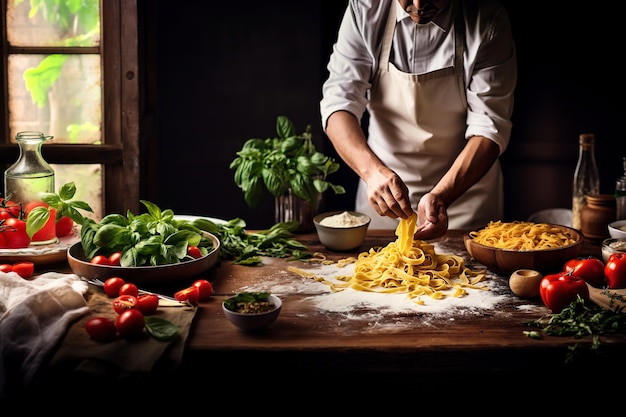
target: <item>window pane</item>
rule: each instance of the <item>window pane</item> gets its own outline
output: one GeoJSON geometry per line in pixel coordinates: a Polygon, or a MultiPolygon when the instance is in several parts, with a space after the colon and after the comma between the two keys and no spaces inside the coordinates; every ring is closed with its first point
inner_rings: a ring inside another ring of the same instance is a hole
{"type": "Polygon", "coordinates": [[[55,143],[82,143],[87,144],[100,143],[101,139],[102,108],[101,101],[101,71],[99,55],[74,55],[56,54],[47,56],[16,54],[9,56],[8,63],[9,84],[8,88],[9,108],[9,123],[12,139],[18,132],[29,130],[39,131],[55,137],[55,143]]]}
{"type": "Polygon", "coordinates": [[[81,212],[85,217],[89,217],[97,221],[103,217],[103,213],[102,166],[98,164],[88,165],[67,165],[51,164],[52,169],[55,171],[55,182],[56,192],[62,186],[70,182],[74,182],[76,186],[76,192],[74,200],[87,202],[95,212],[91,213],[82,211],[81,212]]]}
{"type": "Polygon", "coordinates": [[[27,0],[7,0],[7,32],[9,44],[13,46],[99,46],[100,40],[100,17],[99,0],[84,0],[80,1],[64,0],[34,2],[27,0]],[[38,4],[32,8],[30,4],[38,4]]]}

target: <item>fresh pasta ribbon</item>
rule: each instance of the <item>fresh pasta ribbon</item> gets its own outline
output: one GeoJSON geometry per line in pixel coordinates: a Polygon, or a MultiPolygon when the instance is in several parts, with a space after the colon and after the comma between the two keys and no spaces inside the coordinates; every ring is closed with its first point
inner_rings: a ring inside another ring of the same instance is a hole
{"type": "Polygon", "coordinates": [[[545,223],[539,223],[518,221],[512,222],[492,221],[484,228],[478,231],[473,231],[468,234],[474,242],[487,246],[504,249],[523,251],[540,250],[559,248],[577,243],[574,237],[566,229],[545,223]]]}
{"type": "Polygon", "coordinates": [[[433,245],[425,241],[414,239],[417,216],[415,212],[410,218],[401,220],[396,229],[397,239],[384,247],[371,248],[348,261],[355,263],[354,272],[351,276],[339,276],[335,278],[342,283],[335,284],[322,277],[317,277],[312,273],[290,266],[290,271],[306,277],[312,277],[318,281],[330,286],[333,292],[349,288],[359,291],[365,291],[381,293],[406,293],[408,298],[418,304],[424,304],[420,297],[424,295],[436,299],[442,299],[449,295],[460,297],[467,295],[467,288],[490,290],[487,286],[477,285],[486,279],[485,270],[473,271],[466,267],[463,257],[451,254],[437,254],[433,245]]]}

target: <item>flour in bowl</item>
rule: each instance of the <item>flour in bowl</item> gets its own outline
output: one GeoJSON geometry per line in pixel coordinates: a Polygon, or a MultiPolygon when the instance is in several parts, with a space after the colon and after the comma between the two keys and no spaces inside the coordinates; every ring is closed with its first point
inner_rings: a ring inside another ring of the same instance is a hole
{"type": "Polygon", "coordinates": [[[365,224],[367,220],[364,216],[354,215],[344,210],[344,212],[324,218],[320,222],[321,225],[331,227],[351,227],[360,225],[365,224]]]}

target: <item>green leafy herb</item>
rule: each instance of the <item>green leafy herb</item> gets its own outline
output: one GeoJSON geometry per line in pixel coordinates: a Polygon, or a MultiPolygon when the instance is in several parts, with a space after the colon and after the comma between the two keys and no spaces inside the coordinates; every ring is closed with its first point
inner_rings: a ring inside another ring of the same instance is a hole
{"type": "Polygon", "coordinates": [[[150,334],[151,335],[158,340],[163,341],[169,341],[176,337],[178,333],[178,326],[172,322],[166,319],[155,316],[149,315],[145,317],[145,327],[150,334]]]}
{"type": "MultiPolygon", "coordinates": [[[[533,321],[524,322],[528,326],[540,328],[543,334],[551,336],[566,336],[578,339],[590,335],[592,339],[590,350],[597,351],[601,345],[599,336],[609,333],[614,333],[626,331],[626,315],[619,309],[612,310],[606,309],[594,304],[588,305],[583,298],[579,297],[559,313],[547,315],[533,321]]],[[[572,362],[579,347],[577,343],[568,349],[568,354],[565,362],[572,362]]],[[[541,338],[541,333],[534,331],[525,331],[524,335],[537,339],[541,338]]]]}
{"type": "Polygon", "coordinates": [[[237,311],[238,304],[243,303],[247,304],[251,303],[266,302],[270,294],[269,292],[238,292],[234,297],[228,298],[224,300],[224,306],[229,310],[233,311],[237,311]]]}
{"type": "Polygon", "coordinates": [[[93,212],[89,204],[83,201],[73,200],[76,190],[75,182],[71,182],[63,185],[59,190],[59,194],[55,193],[40,192],[39,196],[49,207],[35,207],[28,215],[26,222],[26,229],[29,236],[31,237],[45,225],[50,217],[50,207],[56,210],[56,221],[65,216],[70,217],[76,224],[82,224],[85,218],[79,210],[83,210],[89,212],[93,212]]]}
{"type": "Polygon", "coordinates": [[[253,232],[245,231],[246,224],[243,220],[238,218],[232,219],[224,224],[217,224],[205,218],[199,218],[192,221],[190,225],[214,234],[220,241],[220,259],[231,260],[234,264],[247,265],[256,265],[262,262],[261,256],[280,258],[307,259],[313,255],[308,251],[307,246],[293,238],[292,232],[298,225],[297,221],[275,223],[270,229],[253,232]]]}
{"type": "Polygon", "coordinates": [[[179,227],[182,222],[175,220],[173,210],[162,210],[156,205],[148,201],[142,200],[142,204],[147,208],[147,213],[136,215],[129,211],[126,216],[119,214],[111,214],[106,216],[98,223],[90,219],[84,219],[81,230],[81,244],[85,255],[89,260],[98,254],[109,255],[114,252],[121,251],[122,255],[120,263],[123,267],[148,265],[152,266],[178,263],[192,259],[187,253],[188,245],[197,246],[204,252],[212,248],[213,242],[207,237],[201,234],[199,230],[179,227]]]}
{"type": "Polygon", "coordinates": [[[317,203],[319,194],[330,188],[337,194],[345,193],[344,187],[327,181],[327,176],[337,171],[340,166],[335,160],[317,151],[312,140],[310,124],[304,133],[297,135],[293,123],[286,116],[278,116],[276,123],[277,138],[263,139],[253,138],[246,141],[234,160],[230,163],[230,168],[235,170],[234,180],[238,187],[242,189],[246,203],[251,207],[256,207],[262,202],[264,191],[268,191],[275,196],[282,196],[290,189],[299,197],[310,202],[314,207],[317,203]]]}

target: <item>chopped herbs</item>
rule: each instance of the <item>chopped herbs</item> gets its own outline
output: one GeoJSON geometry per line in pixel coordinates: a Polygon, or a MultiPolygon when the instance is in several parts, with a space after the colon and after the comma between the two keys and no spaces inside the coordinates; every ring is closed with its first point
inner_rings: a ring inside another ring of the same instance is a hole
{"type": "MultiPolygon", "coordinates": [[[[599,337],[604,334],[622,332],[626,331],[626,317],[621,308],[613,310],[606,309],[594,304],[589,305],[579,297],[559,313],[547,315],[533,321],[528,321],[523,324],[541,329],[541,332],[535,331],[524,331],[524,335],[531,338],[540,339],[542,334],[550,336],[567,336],[577,338],[588,336],[592,337],[591,351],[597,351],[601,345],[599,337]]],[[[569,348],[566,362],[573,361],[578,345],[569,348]]]]}

